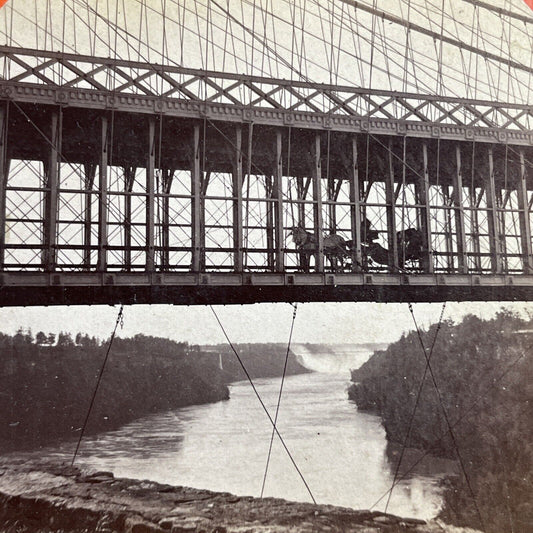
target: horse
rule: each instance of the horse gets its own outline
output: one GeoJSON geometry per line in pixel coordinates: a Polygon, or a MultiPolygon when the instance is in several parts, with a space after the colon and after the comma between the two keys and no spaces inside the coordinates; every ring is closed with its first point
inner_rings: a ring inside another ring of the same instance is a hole
{"type": "MultiPolygon", "coordinates": [[[[308,272],[310,267],[310,256],[318,253],[318,243],[315,235],[298,226],[293,228],[290,233],[297,248],[300,254],[301,261],[304,271],[308,272]]],[[[340,262],[340,269],[344,270],[344,261],[349,256],[347,242],[339,235],[332,233],[323,238],[323,253],[330,261],[335,271],[338,269],[337,263],[340,262]]]]}
{"type": "MultiPolygon", "coordinates": [[[[398,254],[398,264],[400,268],[404,268],[407,262],[421,260],[424,252],[424,244],[422,232],[414,228],[406,228],[408,229],[398,231],[396,235],[398,254]]],[[[371,242],[369,243],[364,243],[363,247],[366,257],[368,257],[374,262],[378,264],[385,265],[389,265],[389,250],[378,243],[371,242]]]]}

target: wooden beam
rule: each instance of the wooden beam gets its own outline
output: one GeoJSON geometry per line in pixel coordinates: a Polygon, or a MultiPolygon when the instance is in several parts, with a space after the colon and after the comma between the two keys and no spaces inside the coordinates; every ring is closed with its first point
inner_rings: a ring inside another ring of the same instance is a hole
{"type": "Polygon", "coordinates": [[[463,203],[463,180],[461,150],[459,145],[456,145],[456,172],[452,174],[453,186],[453,198],[456,236],[457,244],[458,268],[460,273],[468,273],[468,264],[467,255],[464,208],[463,203]]]}
{"type": "Polygon", "coordinates": [[[44,166],[45,168],[46,184],[43,237],[44,235],[43,264],[44,270],[50,272],[55,270],[57,258],[56,255],[56,237],[58,210],[58,203],[59,199],[58,194],[60,162],[62,123],[62,111],[52,111],[50,129],[50,150],[48,159],[44,166]]]}
{"type": "Polygon", "coordinates": [[[521,250],[523,270],[524,274],[533,274],[533,255],[531,237],[530,214],[527,189],[527,168],[525,162],[525,156],[522,148],[520,151],[520,163],[519,180],[517,186],[519,209],[520,232],[521,242],[521,250]]]}
{"type": "Polygon", "coordinates": [[[0,270],[4,270],[5,260],[6,232],[7,232],[6,221],[7,214],[6,211],[7,189],[9,172],[9,161],[7,152],[8,118],[8,104],[0,106],[0,270]]]}
{"type": "Polygon", "coordinates": [[[268,271],[275,271],[276,267],[275,252],[274,223],[274,208],[273,201],[274,197],[273,190],[273,176],[267,175],[265,177],[265,191],[267,200],[266,207],[266,231],[267,253],[267,267],[268,271]]]}
{"type": "MultiPolygon", "coordinates": [[[[477,198],[475,187],[468,187],[470,200],[471,214],[471,238],[473,250],[474,268],[475,272],[480,273],[482,269],[481,266],[481,256],[479,228],[479,214],[478,207],[481,197],[477,198]]],[[[484,193],[485,188],[482,188],[482,192],[484,193]]]]}
{"type": "Polygon", "coordinates": [[[304,184],[304,178],[301,176],[297,176],[296,180],[297,198],[297,202],[298,226],[304,229],[306,228],[305,219],[305,206],[304,202],[307,196],[308,188],[304,184]]]}
{"type": "Polygon", "coordinates": [[[90,270],[91,262],[92,222],[92,197],[97,166],[95,163],[89,162],[84,165],[84,212],[83,235],[83,266],[84,270],[90,270]]]}
{"type": "Polygon", "coordinates": [[[284,272],[284,254],[283,250],[284,238],[283,215],[283,195],[282,184],[283,170],[282,147],[282,133],[279,129],[276,133],[276,146],[275,150],[276,158],[276,162],[274,175],[272,196],[275,202],[274,207],[275,246],[275,264],[277,272],[284,272]]]}
{"type": "Polygon", "coordinates": [[[314,226],[315,239],[317,244],[316,263],[316,269],[319,273],[324,271],[323,233],[322,196],[321,188],[322,184],[321,155],[321,137],[320,133],[316,133],[311,144],[311,174],[313,185],[313,204],[314,226]]]}
{"type": "Polygon", "coordinates": [[[155,268],[155,233],[154,229],[155,217],[155,196],[154,192],[155,176],[155,158],[156,148],[155,125],[155,119],[150,117],[148,131],[148,150],[146,174],[146,264],[146,272],[152,272],[155,268]]]}
{"type": "Polygon", "coordinates": [[[200,124],[195,124],[193,130],[193,154],[191,170],[191,223],[192,269],[193,272],[199,272],[201,263],[201,255],[205,253],[202,247],[201,232],[202,210],[202,204],[201,197],[202,191],[201,168],[200,124]]]}
{"type": "Polygon", "coordinates": [[[242,128],[237,126],[235,132],[235,139],[233,169],[233,237],[234,259],[234,271],[239,272],[243,272],[243,196],[242,192],[243,184],[242,142],[242,128]]]}
{"type": "Polygon", "coordinates": [[[109,135],[108,122],[107,117],[102,117],[101,122],[101,146],[99,166],[99,198],[98,221],[98,243],[97,266],[97,271],[102,272],[106,270],[107,264],[107,242],[108,238],[107,233],[107,183],[108,163],[109,135]]]}
{"type": "Polygon", "coordinates": [[[351,138],[351,165],[349,169],[349,182],[351,233],[351,248],[352,270],[359,273],[362,269],[362,267],[361,223],[360,185],[359,180],[358,151],[356,135],[351,138]]]}
{"type": "Polygon", "coordinates": [[[488,175],[485,175],[486,203],[489,239],[489,243],[491,259],[491,269],[493,273],[502,273],[502,268],[501,247],[499,235],[499,221],[497,207],[497,201],[495,181],[493,154],[493,146],[488,146],[488,175]]]}
{"type": "MultiPolygon", "coordinates": [[[[305,206],[304,202],[307,196],[308,191],[308,187],[304,186],[304,177],[298,175],[296,178],[297,206],[297,220],[298,218],[297,226],[306,230],[305,215],[305,206]]],[[[297,254],[298,258],[298,264],[300,270],[304,270],[306,267],[303,253],[297,254]]],[[[308,185],[310,182],[310,178],[307,181],[308,185]]]]}
{"type": "Polygon", "coordinates": [[[421,205],[420,210],[420,231],[422,232],[424,251],[424,256],[421,263],[422,272],[434,273],[433,250],[432,244],[430,206],[429,189],[429,170],[427,144],[425,141],[422,145],[423,167],[423,171],[422,176],[418,176],[415,185],[415,190],[418,204],[421,205]]]}
{"type": "Polygon", "coordinates": [[[170,204],[170,200],[169,196],[171,189],[174,176],[174,169],[163,168],[161,172],[161,189],[162,195],[161,200],[162,208],[161,233],[162,239],[161,248],[161,266],[163,270],[169,270],[170,266],[170,253],[169,249],[170,245],[170,214],[169,210],[170,204]]]}
{"type": "Polygon", "coordinates": [[[396,233],[395,199],[394,186],[395,180],[393,152],[393,144],[392,139],[389,139],[388,148],[388,154],[389,170],[385,180],[387,232],[388,238],[388,266],[390,272],[397,272],[399,268],[398,245],[396,233]]]}
{"type": "Polygon", "coordinates": [[[507,244],[505,232],[506,226],[506,219],[505,206],[508,200],[508,190],[504,195],[502,187],[498,186],[496,188],[495,202],[498,207],[496,214],[498,222],[498,239],[500,247],[500,254],[502,266],[502,271],[508,272],[507,244]]]}
{"type": "Polygon", "coordinates": [[[136,167],[131,166],[123,168],[124,178],[124,191],[127,193],[124,197],[124,208],[125,206],[124,215],[124,267],[126,271],[131,271],[131,256],[132,234],[132,221],[131,194],[135,180],[136,172],[136,167]]]}
{"type": "Polygon", "coordinates": [[[455,258],[453,246],[452,215],[452,210],[447,208],[451,205],[449,190],[449,185],[441,185],[440,188],[444,206],[444,220],[445,218],[444,226],[446,253],[446,271],[449,273],[453,273],[455,269],[455,258]]]}

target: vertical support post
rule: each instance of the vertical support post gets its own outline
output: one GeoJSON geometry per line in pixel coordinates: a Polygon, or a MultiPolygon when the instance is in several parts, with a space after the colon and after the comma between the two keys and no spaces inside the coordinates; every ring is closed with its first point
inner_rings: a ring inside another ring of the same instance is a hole
{"type": "Polygon", "coordinates": [[[274,271],[276,266],[275,255],[274,222],[274,207],[273,176],[266,175],[265,178],[265,189],[267,201],[266,206],[266,231],[267,253],[267,265],[268,271],[274,271]]]}
{"type": "Polygon", "coordinates": [[[102,117],[101,122],[101,148],[99,166],[99,199],[98,222],[98,246],[97,271],[102,272],[106,270],[107,266],[107,185],[108,163],[109,136],[108,123],[107,117],[102,117]]]}
{"type": "Polygon", "coordinates": [[[300,176],[296,177],[297,198],[297,202],[298,226],[305,229],[305,207],[304,202],[307,195],[307,190],[304,184],[304,178],[300,176]]]}
{"type": "Polygon", "coordinates": [[[195,123],[193,131],[193,156],[191,172],[191,235],[192,257],[192,272],[199,272],[200,270],[202,248],[201,233],[202,208],[201,193],[202,187],[200,159],[200,125],[195,123]]]}
{"type": "Polygon", "coordinates": [[[489,145],[488,152],[488,174],[485,178],[486,189],[487,215],[489,235],[489,241],[491,260],[491,269],[493,273],[502,273],[501,249],[499,235],[499,223],[497,209],[497,202],[495,182],[493,154],[493,147],[489,145]]]}
{"type": "Polygon", "coordinates": [[[84,166],[84,211],[83,234],[83,268],[86,270],[90,270],[91,260],[91,244],[92,206],[92,194],[94,186],[94,182],[96,173],[96,164],[92,163],[86,163],[84,166]]]}
{"type": "Polygon", "coordinates": [[[453,247],[452,230],[452,218],[451,206],[449,189],[448,185],[440,185],[444,208],[444,226],[446,253],[446,268],[448,273],[453,273],[455,269],[455,259],[453,247]]]}
{"type": "Polygon", "coordinates": [[[233,234],[234,256],[234,270],[237,272],[243,272],[243,200],[242,192],[243,180],[242,151],[242,128],[237,125],[235,133],[235,146],[233,172],[233,234]]]}
{"type": "Polygon", "coordinates": [[[397,272],[399,268],[398,245],[396,233],[395,196],[394,188],[395,180],[393,153],[393,146],[392,139],[389,139],[388,149],[389,171],[385,181],[386,193],[386,213],[387,223],[388,245],[388,266],[390,272],[397,272]]]}
{"type": "Polygon", "coordinates": [[[358,158],[357,139],[354,135],[351,140],[351,167],[349,171],[349,183],[351,232],[351,241],[352,271],[359,272],[362,268],[361,222],[360,192],[358,158]]]}
{"type": "Polygon", "coordinates": [[[9,163],[7,151],[8,117],[8,104],[5,106],[0,106],[0,270],[4,270],[5,260],[6,228],[6,205],[8,177],[9,171],[9,163]]]}
{"type": "Polygon", "coordinates": [[[169,195],[170,195],[174,174],[174,170],[166,168],[162,170],[161,176],[162,200],[162,240],[161,263],[162,269],[166,271],[170,266],[170,212],[169,214],[170,200],[169,195]]]}
{"type": "Polygon", "coordinates": [[[335,183],[335,179],[330,176],[327,180],[327,197],[328,203],[327,207],[328,213],[328,227],[330,234],[335,233],[336,231],[337,222],[335,200],[336,200],[335,196],[336,190],[335,183]]]}
{"type": "Polygon", "coordinates": [[[527,169],[525,163],[524,149],[520,149],[520,163],[519,180],[517,189],[519,208],[519,214],[522,260],[524,274],[533,274],[533,256],[531,238],[530,216],[527,193],[527,186],[526,182],[527,176],[527,169]]]}
{"type": "Polygon", "coordinates": [[[277,272],[283,272],[284,268],[284,261],[283,244],[284,240],[283,221],[283,197],[282,182],[283,170],[282,147],[282,134],[279,129],[276,133],[276,163],[273,183],[273,187],[274,211],[275,243],[275,264],[277,272]]]}
{"type": "Polygon", "coordinates": [[[150,117],[148,132],[148,154],[146,172],[146,191],[147,195],[146,200],[146,271],[150,272],[154,271],[155,263],[155,233],[154,229],[155,209],[154,210],[155,202],[154,186],[155,180],[155,154],[156,150],[155,129],[155,119],[150,117]]]}
{"type": "MultiPolygon", "coordinates": [[[[304,178],[301,176],[297,176],[296,179],[297,201],[297,209],[298,227],[306,230],[305,217],[305,206],[304,202],[306,198],[308,190],[304,185],[304,178]]],[[[304,254],[298,254],[299,269],[301,270],[306,268],[304,257],[304,254]]]]}
{"type": "Polygon", "coordinates": [[[505,209],[508,199],[507,191],[504,196],[503,187],[497,187],[496,191],[495,202],[497,207],[498,233],[498,239],[500,247],[500,254],[502,267],[502,271],[507,272],[509,263],[507,253],[507,244],[505,232],[506,224],[506,214],[505,209]]]}
{"type": "Polygon", "coordinates": [[[466,250],[466,245],[465,222],[463,200],[463,186],[461,150],[459,144],[456,147],[456,171],[453,175],[453,199],[457,245],[458,263],[458,268],[460,273],[467,273],[468,269],[466,250]]]}
{"type": "Polygon", "coordinates": [[[132,226],[132,212],[131,203],[132,199],[131,195],[135,179],[136,171],[135,167],[124,167],[124,190],[125,194],[124,199],[124,267],[127,272],[131,271],[131,264],[132,226]]]}
{"type": "Polygon", "coordinates": [[[45,165],[46,185],[44,219],[43,266],[45,271],[50,272],[55,271],[56,261],[56,235],[58,211],[58,195],[59,173],[60,164],[59,155],[61,148],[62,115],[60,111],[52,111],[51,122],[50,137],[51,143],[49,157],[45,165]]]}
{"type": "MultiPolygon", "coordinates": [[[[474,263],[476,272],[481,272],[482,268],[481,263],[481,256],[479,226],[479,202],[476,196],[476,191],[475,187],[469,187],[470,203],[472,209],[471,222],[471,231],[472,233],[471,237],[473,245],[474,263]]],[[[480,199],[484,193],[483,188],[480,193],[480,199]]]]}
{"type": "Polygon", "coordinates": [[[321,187],[322,183],[321,160],[321,137],[319,133],[316,133],[312,143],[311,151],[312,153],[312,163],[311,172],[313,183],[313,202],[314,224],[315,237],[317,245],[316,264],[316,269],[319,273],[324,271],[324,261],[323,238],[322,230],[323,228],[322,201],[322,194],[321,187]]]}
{"type": "Polygon", "coordinates": [[[431,230],[430,203],[429,196],[429,172],[427,142],[422,143],[423,167],[423,173],[421,177],[419,176],[415,185],[417,201],[420,206],[420,229],[422,233],[424,250],[424,255],[421,266],[424,273],[434,273],[433,252],[431,230]]]}

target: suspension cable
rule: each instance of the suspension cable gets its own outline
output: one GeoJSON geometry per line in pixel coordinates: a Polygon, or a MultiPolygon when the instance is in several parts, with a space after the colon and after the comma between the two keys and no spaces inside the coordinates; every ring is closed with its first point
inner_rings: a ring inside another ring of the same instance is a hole
{"type": "Polygon", "coordinates": [[[119,324],[123,327],[123,313],[124,305],[121,304],[119,311],[111,337],[108,346],[97,380],[96,384],[82,429],[80,434],[74,454],[70,465],[73,466],[79,450],[80,445],[86,429],[87,425],[95,400],[102,378],[105,367],[109,357],[110,352],[116,333],[119,324]]]}
{"type": "Polygon", "coordinates": [[[294,467],[301,479],[314,504],[317,503],[313,494],[301,471],[297,465],[278,429],[258,391],[251,377],[242,360],[230,339],[213,306],[209,304],[209,306],[217,321],[222,331],[225,338],[234,354],[237,358],[239,363],[247,378],[261,406],[268,418],[272,426],[274,431],[278,437],[294,467]]]}
{"type": "Polygon", "coordinates": [[[297,311],[297,304],[291,304],[294,308],[292,318],[292,320],[286,352],[282,377],[280,385],[274,420],[269,447],[261,491],[261,498],[263,497],[272,451],[273,442],[277,425],[278,418],[284,383],[286,375],[292,337],[297,311]]]}

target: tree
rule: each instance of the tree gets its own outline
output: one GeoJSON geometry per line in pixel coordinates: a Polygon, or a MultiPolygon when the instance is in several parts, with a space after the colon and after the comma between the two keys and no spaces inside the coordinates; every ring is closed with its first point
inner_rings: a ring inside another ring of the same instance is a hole
{"type": "Polygon", "coordinates": [[[46,334],[44,332],[40,331],[36,334],[36,344],[39,345],[44,345],[48,343],[48,338],[46,334]]]}
{"type": "Polygon", "coordinates": [[[71,333],[63,332],[58,333],[57,346],[62,347],[69,347],[74,346],[74,342],[70,334],[71,333]]]}
{"type": "Polygon", "coordinates": [[[55,334],[51,333],[49,333],[47,338],[47,342],[49,345],[53,345],[55,342],[55,334]]]}

